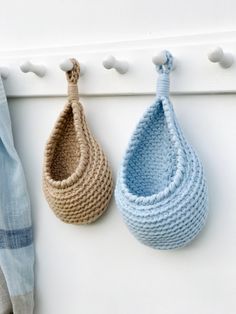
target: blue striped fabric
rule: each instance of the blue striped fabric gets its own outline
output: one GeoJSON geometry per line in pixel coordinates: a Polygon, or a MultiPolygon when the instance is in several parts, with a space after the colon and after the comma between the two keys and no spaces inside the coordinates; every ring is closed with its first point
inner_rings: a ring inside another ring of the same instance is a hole
{"type": "Polygon", "coordinates": [[[14,230],[0,230],[0,249],[16,249],[24,247],[29,245],[33,243],[32,227],[27,227],[29,228],[25,228],[14,230]]]}
{"type": "Polygon", "coordinates": [[[0,313],[29,314],[33,313],[34,266],[34,252],[31,217],[31,207],[23,169],[18,155],[15,149],[12,133],[9,111],[2,80],[0,78],[0,274],[0,313]],[[7,294],[11,302],[3,301],[7,294]],[[12,308],[8,309],[9,305],[12,308]]]}

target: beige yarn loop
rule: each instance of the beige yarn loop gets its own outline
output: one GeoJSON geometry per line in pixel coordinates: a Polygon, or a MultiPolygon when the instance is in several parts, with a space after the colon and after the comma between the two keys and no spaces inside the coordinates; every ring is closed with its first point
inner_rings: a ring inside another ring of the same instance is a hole
{"type": "Polygon", "coordinates": [[[78,86],[77,84],[80,74],[80,66],[77,60],[72,58],[73,59],[70,59],[73,64],[73,69],[67,72],[66,71],[66,75],[68,83],[68,97],[69,101],[78,100],[79,100],[78,86]]]}
{"type": "Polygon", "coordinates": [[[66,73],[68,84],[68,100],[63,111],[60,115],[49,139],[46,145],[44,160],[43,175],[43,187],[44,193],[49,205],[58,217],[64,222],[76,224],[86,224],[95,221],[107,208],[113,192],[113,183],[111,171],[106,156],[88,128],[83,108],[79,100],[79,96],[77,84],[80,72],[80,67],[77,59],[71,59],[74,65],[72,70],[66,73]]]}

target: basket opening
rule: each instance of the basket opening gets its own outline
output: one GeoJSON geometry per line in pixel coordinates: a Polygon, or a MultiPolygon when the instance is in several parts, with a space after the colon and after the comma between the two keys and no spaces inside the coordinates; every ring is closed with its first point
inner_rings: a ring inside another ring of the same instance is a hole
{"type": "Polygon", "coordinates": [[[71,107],[69,112],[62,128],[63,130],[58,138],[52,159],[50,170],[51,172],[51,178],[56,181],[60,181],[66,179],[72,175],[75,171],[78,166],[80,158],[80,149],[78,141],[76,135],[76,131],[74,125],[74,121],[72,109],[71,107]]]}
{"type": "Polygon", "coordinates": [[[133,194],[137,196],[150,196],[159,193],[173,181],[177,168],[177,158],[176,153],[168,126],[162,104],[161,103],[153,109],[155,110],[151,115],[147,116],[145,121],[142,126],[139,136],[128,160],[125,173],[125,180],[128,190],[133,194]]]}

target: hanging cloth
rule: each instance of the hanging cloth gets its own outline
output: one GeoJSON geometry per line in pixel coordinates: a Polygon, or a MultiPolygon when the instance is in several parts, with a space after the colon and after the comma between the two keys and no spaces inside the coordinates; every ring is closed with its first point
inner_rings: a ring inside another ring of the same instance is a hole
{"type": "Polygon", "coordinates": [[[34,302],[33,299],[34,277],[34,252],[32,231],[30,202],[23,170],[20,160],[14,146],[9,111],[2,81],[0,78],[0,314],[29,314],[33,313],[34,302]]]}

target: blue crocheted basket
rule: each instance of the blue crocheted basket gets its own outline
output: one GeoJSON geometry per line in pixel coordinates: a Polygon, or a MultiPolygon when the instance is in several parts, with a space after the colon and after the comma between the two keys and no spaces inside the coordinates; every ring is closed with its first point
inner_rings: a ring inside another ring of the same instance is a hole
{"type": "Polygon", "coordinates": [[[116,202],[129,229],[140,242],[157,249],[172,249],[184,246],[194,239],[204,226],[206,220],[208,203],[207,188],[202,165],[196,153],[186,140],[178,123],[169,98],[169,74],[173,66],[173,59],[170,53],[166,50],[166,64],[157,67],[159,74],[156,99],[154,103],[147,111],[139,123],[132,137],[118,176],[115,192],[116,202]]]}

